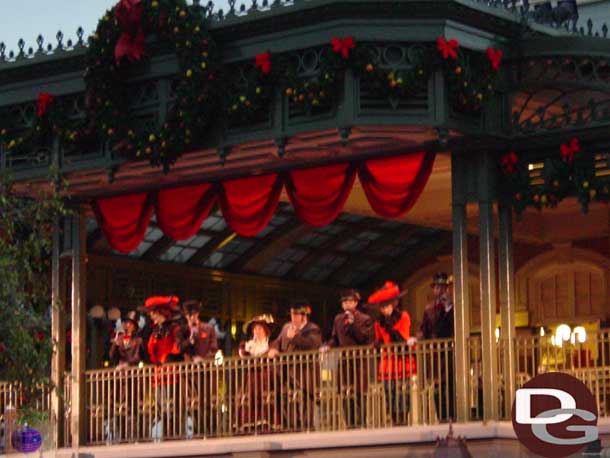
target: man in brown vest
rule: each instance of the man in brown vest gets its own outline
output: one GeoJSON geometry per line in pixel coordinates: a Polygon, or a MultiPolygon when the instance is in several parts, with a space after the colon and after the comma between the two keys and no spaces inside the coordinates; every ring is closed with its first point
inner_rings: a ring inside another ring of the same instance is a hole
{"type": "MultiPolygon", "coordinates": [[[[365,427],[364,408],[369,382],[374,373],[374,362],[370,352],[364,349],[353,349],[344,351],[337,370],[334,375],[341,399],[343,399],[345,421],[348,427],[365,427]]],[[[340,301],[344,312],[337,314],[334,320],[331,337],[321,350],[325,351],[330,348],[341,347],[372,346],[375,340],[374,320],[368,315],[359,310],[361,295],[356,289],[347,289],[341,292],[340,301]]]]}
{"type": "MultiPolygon", "coordinates": [[[[292,357],[288,355],[281,360],[276,377],[278,404],[283,406],[283,420],[285,427],[299,431],[312,429],[314,425],[314,411],[316,407],[315,401],[319,383],[318,371],[319,367],[317,354],[305,354],[292,357]]],[[[290,322],[286,323],[278,336],[270,345],[268,356],[272,358],[284,353],[291,353],[315,350],[320,348],[322,341],[320,328],[308,320],[312,310],[308,301],[304,299],[293,301],[290,307],[290,322]]]]}

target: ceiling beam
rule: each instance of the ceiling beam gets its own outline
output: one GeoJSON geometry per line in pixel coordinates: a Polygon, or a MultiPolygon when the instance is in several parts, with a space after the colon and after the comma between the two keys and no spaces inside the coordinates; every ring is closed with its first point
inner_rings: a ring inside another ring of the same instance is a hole
{"type": "Polygon", "coordinates": [[[174,244],[174,240],[166,235],[164,235],[154,243],[141,257],[141,259],[146,260],[159,260],[164,253],[174,244]]]}
{"type": "Polygon", "coordinates": [[[186,264],[193,266],[199,266],[215,251],[224,244],[224,243],[229,237],[233,237],[233,231],[228,227],[223,230],[219,232],[214,233],[212,239],[207,242],[204,246],[198,249],[195,253],[189,260],[186,264]]]}
{"type": "Polygon", "coordinates": [[[399,237],[410,236],[418,231],[418,226],[406,225],[402,228],[393,230],[384,230],[384,234],[380,237],[372,242],[360,252],[350,254],[346,262],[341,266],[340,266],[328,277],[327,282],[331,284],[339,284],[339,279],[342,275],[341,274],[345,271],[344,266],[349,265],[353,265],[359,262],[363,257],[370,258],[376,258],[384,261],[387,263],[394,261],[394,258],[377,256],[375,253],[386,246],[391,244],[399,237]]]}
{"type": "Polygon", "coordinates": [[[411,253],[408,252],[401,255],[397,261],[383,268],[364,284],[368,288],[372,289],[381,286],[384,282],[389,280],[401,282],[418,269],[422,267],[421,263],[428,258],[437,255],[441,250],[452,246],[452,232],[444,232],[439,235],[434,237],[417,245],[417,250],[411,253]]]}
{"type": "Polygon", "coordinates": [[[278,226],[266,236],[259,240],[248,250],[227,267],[227,270],[238,272],[244,270],[245,266],[253,260],[258,255],[270,249],[270,247],[303,225],[296,216],[292,215],[290,219],[278,226]]]}

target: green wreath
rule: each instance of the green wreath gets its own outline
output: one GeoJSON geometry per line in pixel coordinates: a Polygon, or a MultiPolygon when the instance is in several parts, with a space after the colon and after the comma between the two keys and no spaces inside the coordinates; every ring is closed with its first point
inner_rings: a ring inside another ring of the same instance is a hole
{"type": "Polygon", "coordinates": [[[148,159],[153,166],[163,166],[165,173],[180,155],[200,144],[211,120],[215,103],[215,77],[219,64],[217,49],[204,26],[204,18],[196,6],[188,6],[184,0],[122,0],[99,21],[95,34],[89,40],[89,50],[86,57],[87,69],[85,76],[87,109],[92,130],[116,152],[130,159],[148,159]],[[171,44],[177,55],[178,65],[177,77],[173,89],[176,97],[161,126],[137,126],[131,118],[128,108],[129,89],[126,83],[133,68],[131,63],[141,60],[145,53],[145,37],[156,35],[161,45],[171,44]]]}

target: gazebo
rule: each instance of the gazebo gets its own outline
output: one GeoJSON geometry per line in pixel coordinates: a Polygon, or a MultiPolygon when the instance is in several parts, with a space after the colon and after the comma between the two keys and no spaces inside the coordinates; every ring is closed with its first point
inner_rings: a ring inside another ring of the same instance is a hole
{"type": "MultiPolygon", "coordinates": [[[[518,320],[543,331],[564,321],[601,320],[606,314],[596,271],[587,272],[587,309],[555,307],[553,316],[520,306],[534,297],[534,283],[543,304],[548,284],[534,281],[537,264],[527,262],[553,244],[569,256],[588,247],[609,251],[608,238],[610,87],[610,44],[606,25],[577,26],[577,12],[568,1],[553,9],[529,6],[529,2],[456,0],[259,2],[217,10],[196,0],[123,0],[101,18],[96,32],[87,40],[80,29],[74,42],[58,34],[56,43],[28,48],[22,41],[14,54],[0,44],[0,149],[2,169],[9,169],[20,183],[43,184],[51,165],[70,183],[66,194],[77,215],[58,223],[53,252],[53,297],[71,313],[71,368],[66,374],[65,315],[59,308],[53,312],[53,379],[66,396],[51,395],[56,445],[78,448],[105,443],[154,440],[144,420],[118,420],[125,435],[110,434],[116,395],[132,389],[139,409],[145,409],[156,372],[149,366],[118,375],[93,354],[87,363],[87,311],[94,305],[129,307],[153,292],[208,299],[209,312],[236,329],[255,312],[281,312],[283,300],[306,293],[320,307],[313,315],[319,320],[331,319],[338,286],[358,286],[368,292],[391,277],[411,288],[405,304],[417,321],[421,316],[429,265],[448,267],[453,272],[454,338],[396,350],[418,360],[418,379],[408,387],[418,414],[394,426],[436,425],[438,417],[424,373],[429,364],[430,376],[451,358],[455,367],[455,390],[440,397],[454,399],[457,427],[470,421],[494,422],[509,419],[515,389],[529,377],[551,368],[573,372],[586,382],[605,407],[610,393],[606,355],[608,336],[597,327],[595,344],[578,342],[562,356],[539,335],[517,335],[518,320]],[[515,263],[524,268],[524,281],[515,284],[515,263]]],[[[176,365],[177,378],[215,376],[226,388],[239,385],[242,363],[229,357],[222,366],[176,365]]],[[[234,401],[227,393],[203,437],[235,435],[224,413],[234,401]]],[[[334,366],[323,356],[306,354],[299,364],[319,365],[322,384],[334,366]]],[[[319,397],[327,413],[337,412],[342,402],[321,390],[319,397]]],[[[176,388],[169,411],[192,399],[188,388],[176,388]]],[[[327,419],[313,429],[345,430],[345,422],[327,419]]],[[[392,427],[392,420],[381,418],[361,423],[361,428],[392,427]]],[[[297,421],[281,431],[310,431],[297,421]]],[[[605,266],[609,262],[588,253],[590,263],[605,266]]],[[[564,293],[579,298],[579,288],[564,293]]],[[[180,425],[174,438],[185,438],[180,425]]],[[[556,279],[553,292],[563,293],[556,279]]]]}

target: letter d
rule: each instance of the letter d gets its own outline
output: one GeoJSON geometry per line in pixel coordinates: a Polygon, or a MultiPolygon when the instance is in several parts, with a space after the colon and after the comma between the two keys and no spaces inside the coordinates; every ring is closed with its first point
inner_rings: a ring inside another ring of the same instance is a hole
{"type": "Polygon", "coordinates": [[[557,414],[552,417],[546,418],[537,417],[537,418],[531,416],[531,397],[536,395],[541,396],[550,396],[554,397],[560,401],[560,409],[576,409],[576,400],[568,393],[562,390],[557,389],[537,388],[524,388],[516,390],[515,407],[515,421],[520,424],[551,424],[560,423],[566,421],[573,416],[571,413],[557,414]]]}

